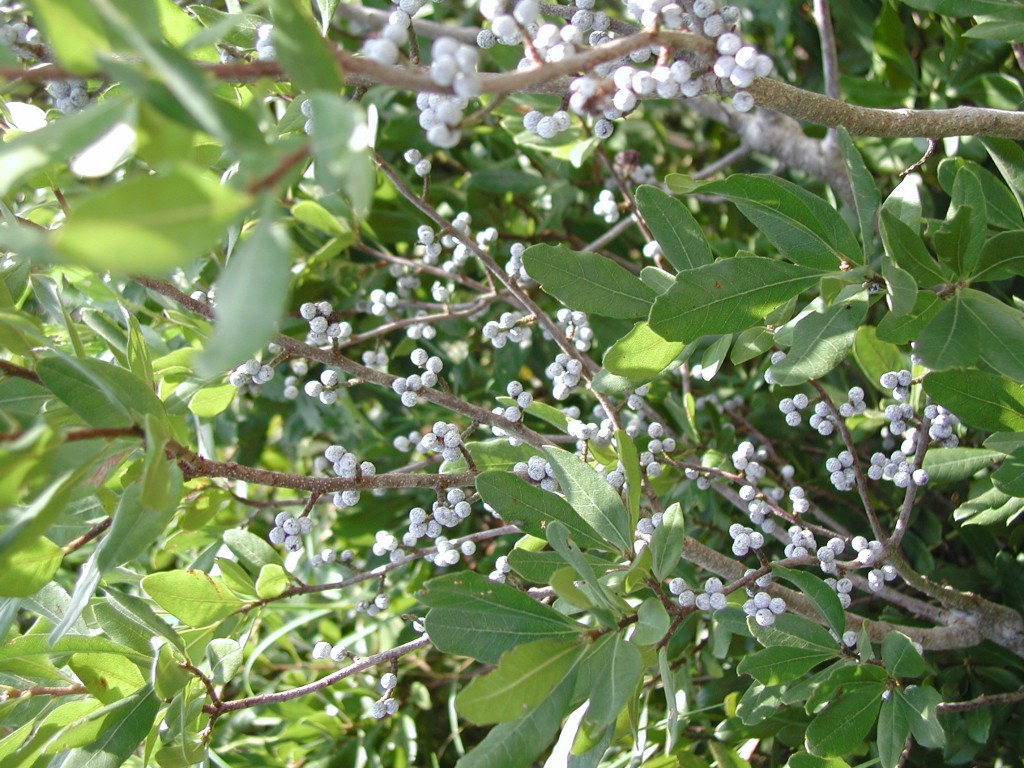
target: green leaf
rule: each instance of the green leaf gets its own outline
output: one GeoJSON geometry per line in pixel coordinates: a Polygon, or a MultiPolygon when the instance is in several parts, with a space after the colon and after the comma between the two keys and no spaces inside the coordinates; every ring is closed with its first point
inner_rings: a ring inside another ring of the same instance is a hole
{"type": "Polygon", "coordinates": [[[890,631],[883,640],[881,651],[882,660],[886,670],[894,677],[918,677],[924,674],[925,670],[924,659],[908,637],[899,631],[890,631]]]}
{"type": "Polygon", "coordinates": [[[99,270],[110,270],[135,274],[164,274],[172,268],[185,265],[214,246],[224,234],[224,229],[251,205],[248,197],[225,186],[210,172],[181,164],[163,174],[142,176],[107,187],[82,200],[72,211],[58,232],[56,250],[66,261],[99,270]]]}
{"type": "Polygon", "coordinates": [[[976,266],[982,251],[985,233],[984,223],[976,220],[978,216],[974,207],[967,205],[961,207],[935,231],[933,238],[937,254],[944,264],[952,270],[956,277],[965,278],[971,274],[976,266]]]}
{"type": "Polygon", "coordinates": [[[910,724],[906,705],[903,699],[892,692],[882,703],[880,710],[877,728],[877,742],[881,768],[897,768],[902,764],[901,757],[907,740],[910,735],[910,724]]]}
{"type": "Polygon", "coordinates": [[[224,586],[221,581],[200,570],[177,570],[151,574],[142,579],[141,585],[148,595],[163,609],[190,627],[203,627],[219,622],[240,608],[244,604],[224,586]]]}
{"type": "Polygon", "coordinates": [[[124,763],[133,753],[152,728],[161,705],[151,686],[146,686],[130,696],[93,712],[86,718],[90,721],[103,720],[97,738],[86,746],[72,748],[64,756],[61,764],[67,768],[116,768],[124,763]]]}
{"type": "MultiPolygon", "coordinates": [[[[188,58],[183,52],[159,42],[150,42],[139,32],[132,17],[105,0],[92,0],[94,7],[155,72],[198,127],[224,144],[242,149],[258,150],[266,147],[266,142],[255,120],[236,106],[214,96],[205,75],[194,61],[188,58]]],[[[131,71],[115,60],[109,59],[104,62],[107,68],[124,77],[131,71]]]]}
{"type": "Polygon", "coordinates": [[[442,652],[472,657],[487,663],[496,663],[504,651],[522,644],[542,639],[568,641],[576,639],[582,630],[575,622],[507,585],[491,581],[474,571],[444,575],[428,581],[419,596],[421,601],[431,608],[426,619],[427,631],[434,645],[442,652]]]}
{"type": "Polygon", "coordinates": [[[775,685],[795,680],[824,662],[835,658],[835,653],[785,646],[772,646],[744,656],[737,667],[737,672],[750,675],[765,685],[775,685]]]}
{"type": "Polygon", "coordinates": [[[735,366],[759,356],[771,348],[775,341],[774,334],[764,326],[755,326],[738,334],[733,344],[729,359],[735,366]]]}
{"type": "Polygon", "coordinates": [[[708,242],[695,218],[685,204],[654,186],[642,185],[634,192],[637,208],[660,246],[665,258],[679,272],[713,263],[713,258],[708,242]]]}
{"type": "Polygon", "coordinates": [[[934,370],[945,370],[956,367],[967,367],[977,361],[980,351],[976,336],[980,331],[973,313],[967,311],[961,296],[958,294],[947,300],[928,325],[922,330],[917,340],[917,351],[923,363],[934,370]]]}
{"type": "Polygon", "coordinates": [[[632,330],[609,347],[604,356],[602,363],[606,370],[618,376],[622,376],[636,385],[647,383],[658,376],[676,361],[684,349],[685,344],[675,341],[668,341],[654,332],[645,320],[635,324],[632,330]]]}
{"type": "Polygon", "coordinates": [[[1015,197],[1022,212],[1024,212],[1024,151],[1017,142],[1008,139],[985,137],[981,141],[1015,197]]]}
{"type": "Polygon", "coordinates": [[[979,350],[979,358],[984,365],[1019,381],[1024,381],[1024,312],[978,290],[968,288],[959,293],[964,311],[972,317],[977,333],[975,342],[979,350]]]}
{"type": "Polygon", "coordinates": [[[788,768],[850,768],[849,764],[840,758],[822,758],[805,752],[801,752],[792,755],[787,763],[788,768]]]}
{"type": "Polygon", "coordinates": [[[597,254],[573,251],[561,245],[555,246],[538,244],[530,247],[523,253],[523,263],[531,278],[539,282],[543,290],[569,308],[607,317],[633,319],[646,316],[657,294],[633,274],[608,258],[597,254]]]}
{"type": "Polygon", "coordinates": [[[643,482],[637,445],[625,430],[617,429],[615,433],[615,439],[618,449],[619,461],[622,465],[628,487],[626,494],[626,502],[628,507],[630,528],[634,529],[639,519],[640,511],[640,505],[643,489],[643,482]]]}
{"type": "Polygon", "coordinates": [[[482,499],[499,513],[505,521],[519,523],[524,531],[540,538],[546,538],[545,528],[550,521],[557,521],[563,524],[575,541],[582,546],[608,550],[610,544],[568,503],[560,497],[539,488],[509,472],[497,471],[487,471],[477,476],[476,487],[482,499]]]}
{"type": "Polygon", "coordinates": [[[29,175],[50,165],[64,163],[73,155],[105,134],[116,124],[133,121],[134,105],[122,98],[112,97],[88,106],[81,111],[50,122],[41,129],[9,137],[0,146],[0,195],[6,196],[29,175]]]}
{"type": "Polygon", "coordinates": [[[356,218],[363,218],[368,214],[376,187],[376,171],[369,149],[370,135],[365,111],[359,104],[341,97],[338,93],[314,92],[307,96],[311,106],[313,127],[312,149],[316,179],[326,192],[342,191],[346,194],[356,218]]]}
{"type": "Polygon", "coordinates": [[[547,639],[514,647],[501,655],[497,668],[486,675],[474,678],[456,697],[456,708],[460,715],[479,726],[510,721],[522,717],[542,703],[577,663],[584,649],[576,642],[558,642],[547,639]]]}
{"type": "Polygon", "coordinates": [[[290,281],[290,240],[286,230],[269,215],[269,203],[264,208],[264,215],[249,236],[234,254],[216,284],[217,297],[216,318],[212,335],[196,362],[196,369],[203,375],[212,375],[244,361],[269,340],[286,305],[290,281]]]}
{"type": "Polygon", "coordinates": [[[735,333],[762,322],[770,312],[817,283],[823,272],[770,259],[734,257],[707,266],[681,273],[674,287],[656,299],[650,317],[651,329],[668,340],[692,341],[708,334],[735,333]]]}
{"type": "Polygon", "coordinates": [[[277,597],[287,589],[290,584],[291,578],[281,565],[273,564],[268,564],[261,569],[255,584],[256,593],[261,599],[265,599],[277,597]]]}
{"type": "MultiPolygon", "coordinates": [[[[98,569],[103,572],[134,559],[151,549],[172,519],[177,509],[177,499],[155,508],[146,503],[142,486],[135,484],[127,488],[122,495],[113,516],[113,524],[96,551],[98,569]]],[[[174,466],[180,487],[180,471],[174,466]]]]}
{"type": "Polygon", "coordinates": [[[685,523],[683,511],[679,502],[675,502],[665,510],[661,523],[652,535],[650,545],[653,561],[652,571],[656,579],[661,581],[669,577],[675,570],[682,555],[685,536],[685,523]]]}
{"type": "Polygon", "coordinates": [[[975,273],[972,277],[972,282],[979,282],[1003,280],[1024,274],[1024,230],[1007,231],[986,239],[975,273]]]}
{"type": "Polygon", "coordinates": [[[214,417],[226,410],[234,400],[238,392],[238,388],[228,382],[223,384],[205,387],[196,391],[189,401],[188,406],[189,411],[198,417],[206,419],[214,417]]]}
{"type": "Polygon", "coordinates": [[[910,722],[911,732],[916,742],[925,748],[943,748],[946,743],[946,736],[938,717],[937,707],[943,701],[941,696],[932,686],[917,686],[904,689],[895,689],[894,694],[903,699],[908,706],[908,718],[910,722]]]}
{"type": "Polygon", "coordinates": [[[810,313],[800,320],[795,327],[792,346],[786,358],[771,367],[772,377],[777,384],[784,386],[798,385],[812,379],[819,379],[845,359],[853,346],[858,328],[866,316],[869,299],[865,290],[845,301],[839,302],[821,312],[810,313]]]}
{"type": "Polygon", "coordinates": [[[264,566],[272,564],[282,566],[283,562],[279,553],[263,538],[246,530],[238,528],[233,528],[224,532],[223,537],[224,542],[241,564],[252,574],[258,574],[264,566]]]}
{"type": "Polygon", "coordinates": [[[893,213],[883,206],[879,222],[885,252],[897,265],[911,274],[919,286],[927,288],[948,283],[953,279],[953,274],[944,266],[936,262],[929,253],[920,234],[901,220],[893,213]]]}
{"type": "Polygon", "coordinates": [[[937,403],[947,408],[967,425],[991,431],[1013,431],[1024,430],[1024,385],[1001,376],[973,370],[952,370],[927,374],[924,381],[925,392],[937,403]]]}
{"type": "Polygon", "coordinates": [[[632,541],[629,514],[618,494],[598,472],[574,454],[553,446],[544,446],[543,453],[552,466],[555,477],[568,501],[579,515],[602,537],[622,551],[632,551],[632,541]]]}
{"type": "Polygon", "coordinates": [[[662,641],[669,630],[671,619],[662,601],[656,597],[650,597],[643,601],[637,610],[637,628],[632,641],[641,646],[652,646],[662,641]]]}
{"type": "Polygon", "coordinates": [[[844,610],[835,592],[816,576],[807,572],[788,568],[774,564],[771,571],[796,586],[811,603],[815,609],[826,621],[830,629],[839,637],[844,633],[846,625],[844,610]]]}
{"type": "Polygon", "coordinates": [[[96,53],[109,51],[111,46],[101,20],[89,0],[29,0],[33,13],[32,20],[43,32],[46,41],[63,67],[75,74],[89,74],[95,72],[98,67],[96,53]]]}
{"type": "Polygon", "coordinates": [[[308,2],[299,2],[295,0],[273,0],[270,4],[274,26],[273,41],[277,59],[296,87],[301,90],[319,89],[337,92],[342,90],[342,82],[337,63],[324,40],[314,27],[308,2]]]}
{"type": "Polygon", "coordinates": [[[981,470],[991,467],[993,463],[1002,458],[1004,454],[998,451],[966,447],[955,447],[953,448],[933,448],[925,454],[923,467],[928,473],[930,483],[957,482],[971,477],[981,470]]]}
{"type": "Polygon", "coordinates": [[[992,482],[997,489],[1008,495],[1018,497],[1024,497],[1024,449],[1016,449],[1011,455],[1007,456],[1002,465],[992,476],[992,482]]]}
{"type": "Polygon", "coordinates": [[[49,582],[61,564],[64,553],[63,549],[45,537],[41,536],[21,547],[0,557],[0,597],[24,597],[32,595],[49,582]]]}
{"type": "Polygon", "coordinates": [[[238,641],[228,638],[215,638],[206,646],[206,658],[211,670],[211,678],[215,684],[225,684],[231,682],[242,665],[243,661],[243,651],[238,641]]]}
{"type": "Polygon", "coordinates": [[[126,369],[95,359],[84,359],[65,356],[46,357],[37,364],[36,371],[43,384],[85,421],[95,427],[119,427],[142,426],[148,416],[160,423],[167,421],[162,403],[146,383],[126,369]]]}
{"type": "Polygon", "coordinates": [[[736,174],[724,180],[701,183],[695,189],[704,194],[721,195],[732,201],[749,220],[788,258],[796,263],[819,270],[838,270],[843,263],[858,264],[862,262],[861,248],[849,227],[838,212],[823,199],[792,183],[774,176],[736,174]]]}
{"type": "Polygon", "coordinates": [[[839,655],[837,641],[822,627],[802,617],[791,614],[784,614],[777,617],[775,623],[769,627],[760,627],[753,619],[748,617],[747,626],[753,636],[765,647],[785,646],[839,655]]]}
{"type": "Polygon", "coordinates": [[[905,316],[913,310],[917,299],[918,291],[918,286],[916,281],[910,273],[895,265],[891,258],[885,256],[882,260],[882,275],[886,283],[887,291],[886,300],[891,314],[896,317],[905,316]]]}
{"type": "Polygon", "coordinates": [[[136,664],[117,654],[89,653],[72,655],[69,663],[76,676],[80,679],[92,695],[105,704],[110,704],[129,696],[144,686],[146,681],[136,664]]]}
{"type": "Polygon", "coordinates": [[[559,729],[573,692],[574,674],[569,674],[540,705],[524,717],[511,722],[499,724],[490,730],[484,739],[456,763],[456,768],[528,768],[534,764],[534,760],[543,753],[554,738],[559,729]]]}
{"type": "Polygon", "coordinates": [[[865,257],[870,256],[874,239],[874,220],[880,204],[880,197],[872,176],[865,164],[848,131],[840,126],[835,130],[839,147],[852,184],[854,200],[862,243],[862,251],[865,257]]]}
{"type": "Polygon", "coordinates": [[[569,536],[568,531],[564,525],[557,521],[551,521],[546,528],[546,536],[550,545],[583,581],[582,588],[587,596],[588,601],[594,605],[615,614],[623,613],[628,606],[621,601],[617,601],[614,595],[598,580],[595,572],[579,547],[569,536]]]}
{"type": "Polygon", "coordinates": [[[941,309],[944,304],[935,293],[928,290],[918,290],[913,308],[907,315],[897,316],[890,312],[882,318],[877,327],[877,336],[884,341],[894,344],[906,344],[915,339],[941,309]]]}
{"type": "Polygon", "coordinates": [[[321,18],[321,34],[326,36],[330,27],[330,23],[334,13],[340,4],[340,0],[317,0],[317,5],[321,18]]]}
{"type": "Polygon", "coordinates": [[[877,682],[867,681],[850,683],[844,686],[841,695],[811,721],[807,728],[805,739],[806,748],[813,754],[824,757],[846,755],[854,751],[864,739],[876,721],[886,686],[877,682]]]}
{"type": "Polygon", "coordinates": [[[633,644],[623,639],[620,633],[607,634],[595,642],[593,648],[584,660],[580,673],[582,683],[590,682],[589,698],[590,702],[585,719],[597,731],[611,724],[634,695],[643,676],[643,661],[639,649],[633,644]]]}
{"type": "Polygon", "coordinates": [[[1016,517],[1024,511],[1024,500],[1009,495],[994,487],[990,488],[974,495],[954,510],[953,519],[963,525],[1007,525],[1016,517]]]}

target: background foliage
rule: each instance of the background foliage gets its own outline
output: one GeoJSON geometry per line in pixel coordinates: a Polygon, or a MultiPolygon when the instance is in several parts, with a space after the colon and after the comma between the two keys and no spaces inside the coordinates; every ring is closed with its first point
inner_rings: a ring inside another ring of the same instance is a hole
{"type": "MultiPolygon", "coordinates": [[[[475,41],[483,10],[472,3],[421,7],[398,68],[379,63],[365,46],[395,8],[322,1],[35,0],[3,6],[3,144],[0,148],[0,462],[0,761],[4,766],[235,765],[685,766],[1017,764],[1024,749],[1024,572],[1020,518],[1024,502],[1024,156],[1020,146],[1024,7],[1013,0],[864,0],[806,5],[750,0],[741,6],[743,39],[771,55],[777,71],[748,87],[759,108],[742,113],[718,80],[703,97],[647,100],[599,140],[595,115],[576,115],[551,139],[523,129],[523,115],[563,108],[571,76],[592,72],[602,49],[620,56],[648,45],[701,71],[715,63],[704,35],[640,31],[628,9],[608,6],[615,38],[580,47],[567,66],[505,44],[481,51],[481,95],[467,103],[454,147],[426,141],[416,93],[449,91],[417,66],[442,34],[475,41]]],[[[542,6],[551,21],[587,8],[542,6]]]]}

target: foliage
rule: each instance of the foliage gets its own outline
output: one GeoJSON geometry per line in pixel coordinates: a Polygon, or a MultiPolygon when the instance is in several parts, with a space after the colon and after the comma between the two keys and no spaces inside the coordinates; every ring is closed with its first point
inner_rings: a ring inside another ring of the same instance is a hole
{"type": "Polygon", "coordinates": [[[1024,489],[1024,174],[1020,3],[869,0],[805,7],[754,1],[716,13],[708,0],[601,7],[520,3],[363,5],[305,1],[29,0],[2,8],[3,140],[0,150],[0,515],[0,761],[4,766],[233,765],[685,766],[1015,764],[1024,748],[1024,564],[1021,554],[1024,489]]]}

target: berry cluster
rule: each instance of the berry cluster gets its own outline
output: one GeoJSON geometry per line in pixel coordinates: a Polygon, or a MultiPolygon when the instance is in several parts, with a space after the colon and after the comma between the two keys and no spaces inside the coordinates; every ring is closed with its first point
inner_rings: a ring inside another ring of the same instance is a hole
{"type": "Polygon", "coordinates": [[[501,314],[497,321],[489,321],[485,323],[481,331],[484,338],[490,341],[493,346],[498,349],[503,347],[509,342],[522,345],[529,341],[531,334],[531,327],[524,322],[525,314],[520,312],[510,311],[501,314]]]}
{"type": "Polygon", "coordinates": [[[257,386],[269,382],[275,375],[274,368],[255,359],[250,359],[239,366],[229,374],[228,379],[229,383],[240,388],[248,385],[257,386]]]}
{"type": "MultiPolygon", "coordinates": [[[[342,445],[329,445],[324,452],[324,459],[337,477],[352,480],[365,477],[373,477],[376,473],[376,467],[371,461],[360,461],[356,455],[348,451],[342,445]]],[[[360,493],[357,489],[348,489],[334,494],[333,503],[340,509],[352,507],[359,503],[360,493]]]]}
{"type": "Polygon", "coordinates": [[[336,371],[329,369],[322,371],[318,380],[307,381],[303,388],[306,395],[312,398],[317,398],[323,405],[331,405],[337,401],[338,394],[338,390],[341,385],[341,381],[339,375],[336,371]]]}
{"type": "Polygon", "coordinates": [[[517,475],[539,485],[543,490],[554,492],[558,491],[558,484],[551,464],[539,456],[532,456],[525,462],[517,462],[514,466],[512,471],[517,475]]]}
{"type": "Polygon", "coordinates": [[[330,344],[335,340],[343,342],[352,335],[352,326],[347,322],[332,321],[334,311],[332,306],[327,300],[315,303],[309,301],[300,305],[299,314],[309,325],[306,343],[315,346],[322,346],[330,344]]]}
{"type": "Polygon", "coordinates": [[[309,534],[313,528],[313,521],[307,517],[296,517],[290,513],[284,511],[277,514],[275,518],[275,525],[270,531],[268,537],[270,543],[278,546],[282,545],[290,551],[296,552],[302,549],[302,536],[309,534]]]}
{"type": "Polygon", "coordinates": [[[259,61],[272,61],[276,59],[276,51],[273,42],[273,36],[274,28],[272,24],[263,24],[256,28],[255,45],[256,56],[259,61]]]}

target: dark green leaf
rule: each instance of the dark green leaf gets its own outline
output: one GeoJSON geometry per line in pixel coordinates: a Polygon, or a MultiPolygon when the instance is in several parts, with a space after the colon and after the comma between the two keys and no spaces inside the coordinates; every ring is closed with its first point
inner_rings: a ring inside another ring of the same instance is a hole
{"type": "Polygon", "coordinates": [[[486,725],[518,719],[540,705],[575,666],[584,649],[577,643],[542,640],[515,647],[502,655],[497,668],[486,675],[474,678],[456,697],[456,708],[460,715],[478,725],[486,725]]]}
{"type": "Polygon", "coordinates": [[[582,685],[590,684],[589,694],[590,702],[585,719],[598,731],[612,723],[634,694],[642,679],[643,663],[640,651],[635,645],[623,639],[620,633],[606,635],[596,641],[590,653],[585,658],[580,672],[582,685]]]}
{"type": "Polygon", "coordinates": [[[530,247],[523,253],[523,263],[531,278],[539,282],[546,293],[552,295],[569,308],[607,317],[633,319],[647,316],[656,293],[634,275],[610,259],[593,253],[575,252],[561,245],[555,246],[539,244],[530,247]]]}
{"type": "Polygon", "coordinates": [[[897,768],[902,764],[901,757],[907,740],[910,735],[910,725],[908,717],[907,706],[902,698],[891,692],[882,703],[879,715],[877,730],[877,741],[881,768],[897,768]]]}
{"type": "Polygon", "coordinates": [[[575,675],[571,674],[562,681],[540,705],[524,717],[510,723],[502,723],[491,729],[485,738],[458,761],[455,768],[529,768],[540,754],[546,750],[558,731],[572,694],[575,675]]]}
{"type": "Polygon", "coordinates": [[[653,186],[643,185],[636,190],[635,197],[638,209],[659,244],[666,259],[679,272],[713,263],[713,258],[709,245],[699,225],[685,204],[653,186]]]}
{"type": "Polygon", "coordinates": [[[667,339],[688,342],[709,334],[735,333],[762,322],[769,313],[818,282],[823,272],[770,259],[735,257],[680,274],[674,287],[656,299],[650,318],[651,330],[667,339]]]}
{"type": "Polygon", "coordinates": [[[632,547],[629,514],[618,494],[598,472],[574,454],[553,446],[544,446],[543,453],[552,466],[556,478],[566,498],[575,510],[599,535],[622,551],[629,551],[632,547]]]}
{"type": "Polygon", "coordinates": [[[941,696],[932,686],[914,686],[903,690],[897,689],[893,692],[897,697],[902,697],[908,706],[908,716],[912,734],[916,742],[925,748],[940,748],[946,745],[946,736],[938,717],[937,707],[943,701],[941,696]]]}
{"type": "Polygon", "coordinates": [[[846,626],[844,610],[835,592],[830,588],[818,577],[806,572],[775,565],[772,569],[774,573],[796,586],[811,603],[815,609],[826,621],[830,629],[838,636],[842,636],[846,626]]]}
{"type": "Polygon", "coordinates": [[[974,370],[952,370],[927,374],[924,381],[925,391],[934,401],[946,407],[968,425],[992,431],[1011,431],[1024,430],[1024,385],[996,375],[974,370]]]}
{"type": "Polygon", "coordinates": [[[1024,274],[1024,230],[1015,230],[1007,232],[1000,233],[986,240],[975,272],[971,282],[997,281],[1024,274]]]}
{"type": "Polygon", "coordinates": [[[571,535],[580,545],[600,549],[608,549],[609,545],[579,513],[562,498],[539,488],[509,472],[497,471],[486,471],[477,476],[476,487],[483,500],[497,511],[505,521],[519,523],[524,531],[540,538],[546,538],[545,527],[551,521],[557,521],[563,524],[571,535]]]}
{"type": "Polygon", "coordinates": [[[895,677],[918,677],[924,674],[925,666],[924,659],[908,637],[899,631],[890,631],[883,640],[881,651],[883,664],[888,672],[895,677]]]}
{"type": "Polygon", "coordinates": [[[877,719],[885,686],[879,682],[853,682],[843,687],[840,697],[814,718],[807,728],[805,740],[807,749],[813,754],[824,757],[845,755],[854,751],[865,738],[877,719]]]}
{"type": "Polygon", "coordinates": [[[963,303],[963,310],[971,316],[977,332],[975,342],[979,350],[979,358],[984,365],[1019,381],[1024,381],[1024,312],[978,290],[968,288],[960,292],[959,296],[963,303]]]}
{"type": "Polygon", "coordinates": [[[967,310],[959,293],[946,301],[928,325],[919,333],[917,351],[923,363],[934,370],[946,370],[950,368],[970,366],[977,361],[980,351],[977,339],[979,331],[974,314],[967,310]]]}
{"type": "Polygon", "coordinates": [[[792,346],[786,358],[771,368],[773,381],[783,386],[791,386],[822,377],[846,358],[854,343],[857,331],[867,312],[868,300],[866,291],[862,291],[849,299],[835,304],[821,312],[810,313],[800,320],[794,329],[792,346]]]}
{"type": "Polygon", "coordinates": [[[912,275],[908,272],[896,266],[892,259],[885,256],[882,261],[882,273],[887,289],[887,301],[891,314],[897,317],[902,317],[913,310],[918,294],[918,286],[912,275]]]}
{"type": "Polygon", "coordinates": [[[738,673],[750,675],[765,685],[774,685],[794,680],[824,662],[835,658],[835,654],[826,652],[786,646],[775,646],[762,649],[752,654],[744,656],[737,667],[738,673]]]}
{"type": "Polygon", "coordinates": [[[669,506],[664,512],[661,524],[655,530],[651,537],[650,547],[653,560],[652,572],[659,581],[666,579],[675,571],[682,554],[685,536],[685,522],[681,505],[677,502],[669,506]]]}
{"type": "Polygon", "coordinates": [[[880,197],[873,179],[849,133],[845,128],[839,126],[836,130],[836,135],[853,189],[854,200],[862,243],[862,251],[865,257],[870,256],[874,240],[874,221],[880,205],[880,197]]]}
{"type": "Polygon", "coordinates": [[[831,654],[838,656],[838,642],[822,627],[802,617],[787,613],[777,617],[775,623],[769,627],[760,627],[752,618],[748,618],[747,625],[752,635],[765,647],[786,646],[831,654]]]}
{"type": "Polygon", "coordinates": [[[937,253],[941,261],[954,272],[957,278],[966,278],[972,273],[977,264],[983,248],[985,229],[983,222],[976,221],[978,215],[974,207],[967,205],[961,207],[935,231],[933,239],[937,253]]]}
{"type": "Polygon", "coordinates": [[[1024,497],[1024,449],[1018,449],[1005,459],[1002,465],[992,476],[992,481],[996,488],[1006,494],[1017,497],[1024,497]]]}
{"type": "Polygon", "coordinates": [[[736,204],[740,210],[786,257],[798,264],[820,270],[838,270],[843,263],[860,264],[863,260],[861,248],[849,227],[837,211],[821,198],[792,183],[774,176],[737,174],[724,180],[701,183],[697,188],[701,193],[722,195],[736,204]]]}
{"type": "Polygon", "coordinates": [[[900,267],[910,273],[921,287],[926,288],[951,282],[954,278],[952,272],[932,258],[925,245],[920,234],[902,221],[883,206],[879,221],[882,238],[886,254],[900,267]]]}
{"type": "Polygon", "coordinates": [[[443,652],[472,657],[488,663],[496,663],[504,651],[519,645],[541,639],[568,641],[577,639],[581,629],[575,622],[513,588],[472,572],[465,572],[437,577],[427,582],[419,599],[430,608],[426,621],[427,631],[434,645],[443,652]]]}
{"type": "Polygon", "coordinates": [[[966,447],[955,447],[953,448],[935,448],[928,451],[924,457],[923,467],[929,474],[929,483],[955,482],[970,478],[978,472],[991,466],[1002,457],[1003,453],[997,451],[966,447]]]}

